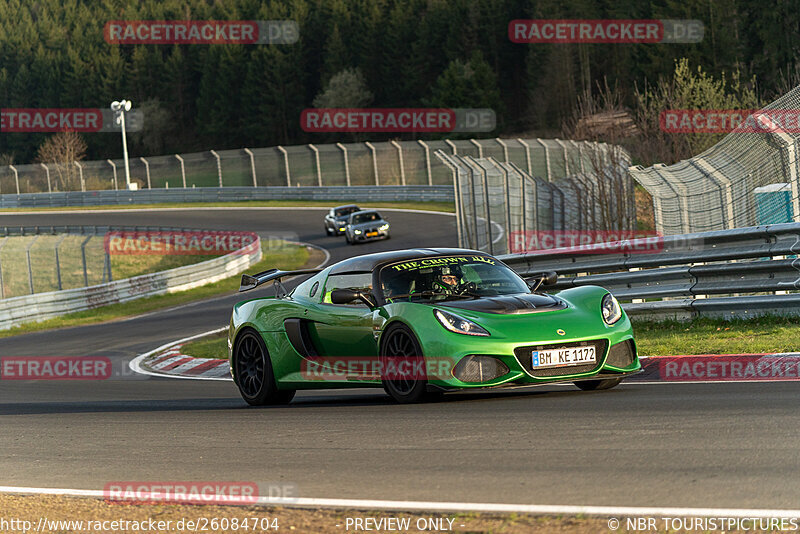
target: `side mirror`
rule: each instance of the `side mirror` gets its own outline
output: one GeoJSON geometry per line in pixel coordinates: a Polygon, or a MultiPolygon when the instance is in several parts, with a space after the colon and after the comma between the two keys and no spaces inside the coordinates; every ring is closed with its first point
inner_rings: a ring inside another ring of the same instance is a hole
{"type": "Polygon", "coordinates": [[[358,299],[370,308],[375,308],[376,306],[371,294],[353,289],[341,288],[343,289],[336,289],[331,292],[331,301],[333,304],[346,305],[358,299]]]}
{"type": "Polygon", "coordinates": [[[534,292],[543,286],[553,286],[557,284],[558,276],[555,271],[549,271],[529,276],[524,279],[533,293],[534,292]]]}

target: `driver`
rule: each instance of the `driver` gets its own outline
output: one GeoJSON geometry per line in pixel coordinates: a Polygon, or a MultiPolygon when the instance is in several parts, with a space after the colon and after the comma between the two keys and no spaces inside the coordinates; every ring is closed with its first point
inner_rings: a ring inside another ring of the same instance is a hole
{"type": "Polygon", "coordinates": [[[454,267],[442,267],[438,277],[434,284],[434,290],[437,290],[445,294],[452,294],[457,292],[461,283],[461,273],[454,267]]]}

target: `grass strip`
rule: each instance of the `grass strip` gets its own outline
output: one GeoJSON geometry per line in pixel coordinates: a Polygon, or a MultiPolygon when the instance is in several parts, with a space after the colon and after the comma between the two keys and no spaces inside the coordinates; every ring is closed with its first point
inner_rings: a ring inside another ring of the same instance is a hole
{"type": "MultiPolygon", "coordinates": [[[[154,296],[69,314],[36,323],[30,323],[0,331],[0,338],[58,328],[94,324],[132,316],[238,291],[240,280],[239,274],[201,287],[175,293],[154,296]]],[[[283,242],[269,241],[262,243],[264,258],[257,264],[249,268],[247,272],[257,272],[272,268],[288,270],[297,269],[310,262],[310,267],[322,261],[322,254],[313,249],[283,242]],[[311,255],[315,256],[309,261],[311,255]]]]}

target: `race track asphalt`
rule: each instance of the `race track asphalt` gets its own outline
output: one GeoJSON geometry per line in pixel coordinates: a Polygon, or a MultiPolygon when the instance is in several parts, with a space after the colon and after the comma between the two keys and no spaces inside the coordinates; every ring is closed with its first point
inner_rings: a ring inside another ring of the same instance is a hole
{"type": "MultiPolygon", "coordinates": [[[[136,355],[170,341],[224,325],[237,294],[122,321],[0,339],[0,355],[110,356],[121,376],[97,382],[0,381],[0,485],[99,489],[113,481],[215,481],[232,480],[297,484],[301,497],[627,506],[758,508],[800,508],[800,417],[797,413],[800,385],[796,382],[720,384],[625,384],[611,391],[586,393],[569,386],[454,394],[435,404],[396,406],[379,389],[302,393],[287,407],[259,409],[246,407],[232,383],[132,377],[124,365],[136,355]]],[[[221,230],[251,230],[263,235],[282,235],[327,248],[333,261],[369,251],[418,246],[455,246],[454,217],[436,214],[386,212],[394,231],[391,241],[353,247],[321,233],[323,210],[244,210],[230,209],[97,213],[0,215],[0,225],[69,224],[162,225],[221,230]]]]}

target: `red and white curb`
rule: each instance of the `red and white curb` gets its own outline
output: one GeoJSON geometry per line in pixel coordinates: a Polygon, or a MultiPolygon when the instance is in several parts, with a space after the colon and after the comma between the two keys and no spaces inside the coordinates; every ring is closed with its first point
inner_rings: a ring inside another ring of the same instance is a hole
{"type": "Polygon", "coordinates": [[[221,328],[171,342],[146,353],[138,356],[129,362],[129,368],[136,373],[147,375],[186,379],[232,381],[229,369],[229,362],[225,359],[215,359],[197,358],[181,353],[181,347],[190,341],[225,331],[228,327],[221,328]]]}
{"type": "MultiPolygon", "coordinates": [[[[627,383],[689,383],[791,381],[800,381],[800,353],[760,353],[756,354],[691,355],[650,357],[641,357],[642,372],[627,379],[627,383]]],[[[227,327],[218,329],[172,342],[140,356],[131,361],[129,365],[133,371],[144,374],[177,378],[208,380],[231,380],[228,361],[224,359],[213,359],[195,358],[181,353],[181,347],[187,342],[224,331],[227,327]]]]}

